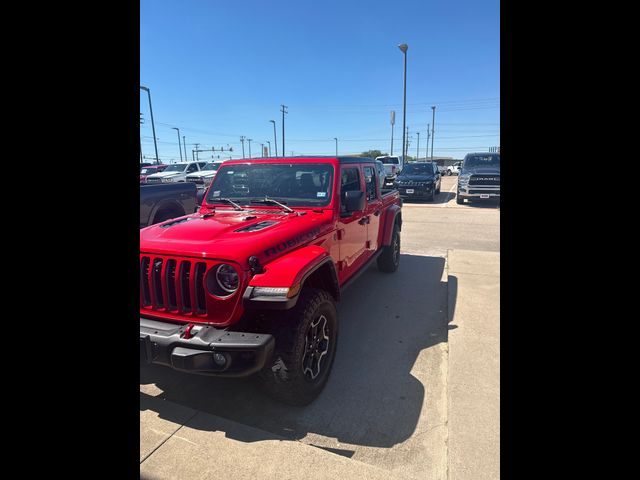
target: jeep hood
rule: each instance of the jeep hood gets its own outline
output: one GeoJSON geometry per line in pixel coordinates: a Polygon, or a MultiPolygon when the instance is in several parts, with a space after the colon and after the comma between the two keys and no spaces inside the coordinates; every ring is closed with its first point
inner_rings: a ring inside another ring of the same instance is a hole
{"type": "Polygon", "coordinates": [[[214,215],[205,217],[200,213],[180,217],[140,230],[140,253],[150,253],[201,258],[211,258],[234,261],[246,269],[248,256],[256,255],[262,264],[266,264],[276,258],[302,245],[324,243],[318,237],[331,230],[332,211],[326,209],[322,213],[308,211],[303,215],[281,213],[279,210],[260,207],[240,212],[225,208],[217,208],[214,215]]]}

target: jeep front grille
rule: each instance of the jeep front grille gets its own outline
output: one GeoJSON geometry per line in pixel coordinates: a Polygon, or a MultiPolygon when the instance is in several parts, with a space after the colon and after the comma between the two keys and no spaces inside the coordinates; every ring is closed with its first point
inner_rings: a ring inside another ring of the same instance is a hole
{"type": "Polygon", "coordinates": [[[140,260],[140,284],[141,306],[146,309],[159,310],[181,314],[206,315],[207,313],[204,279],[207,269],[206,263],[147,256],[142,256],[140,260]]]}

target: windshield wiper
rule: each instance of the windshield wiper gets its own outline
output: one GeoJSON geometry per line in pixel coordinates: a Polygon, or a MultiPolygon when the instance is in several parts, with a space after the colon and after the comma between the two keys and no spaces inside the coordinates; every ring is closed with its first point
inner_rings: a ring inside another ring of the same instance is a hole
{"type": "MultiPolygon", "coordinates": [[[[222,203],[227,203],[233,206],[234,210],[244,211],[243,207],[228,198],[215,198],[213,203],[217,202],[222,203]]],[[[215,209],[207,213],[203,214],[203,218],[209,216],[213,216],[215,213],[215,209]]]]}
{"type": "Polygon", "coordinates": [[[284,209],[286,212],[291,213],[295,213],[295,211],[289,207],[282,203],[265,195],[264,199],[253,199],[252,198],[251,203],[255,203],[272,204],[277,205],[284,209]]]}

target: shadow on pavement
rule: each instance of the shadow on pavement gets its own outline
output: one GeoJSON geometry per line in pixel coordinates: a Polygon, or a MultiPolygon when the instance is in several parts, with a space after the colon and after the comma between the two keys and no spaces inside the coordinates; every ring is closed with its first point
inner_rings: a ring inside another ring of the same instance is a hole
{"type": "MultiPolygon", "coordinates": [[[[389,448],[409,438],[416,428],[424,401],[426,387],[411,373],[414,366],[420,371],[416,360],[421,351],[447,340],[447,312],[456,307],[447,298],[447,283],[442,281],[445,258],[402,254],[400,267],[395,274],[384,274],[374,266],[362,275],[353,286],[344,292],[342,301],[338,305],[340,324],[339,344],[334,365],[328,384],[318,399],[307,407],[293,407],[281,404],[266,396],[253,379],[225,379],[184,374],[158,366],[141,367],[140,384],[154,384],[163,392],[155,399],[163,399],[257,428],[288,439],[300,439],[311,433],[333,438],[340,442],[358,445],[389,448]]],[[[172,420],[169,407],[164,412],[161,403],[144,401],[149,396],[141,391],[141,410],[153,405],[160,417],[172,420]]],[[[349,457],[354,453],[350,450],[339,450],[338,454],[349,457]]],[[[233,438],[235,432],[227,431],[227,436],[233,438]]],[[[239,438],[243,441],[255,441],[250,438],[239,438]]]]}
{"type": "Polygon", "coordinates": [[[442,192],[435,195],[434,201],[430,201],[422,199],[413,199],[410,197],[403,197],[403,203],[415,204],[413,203],[420,204],[444,204],[450,201],[455,198],[456,194],[452,192],[442,192]]]}

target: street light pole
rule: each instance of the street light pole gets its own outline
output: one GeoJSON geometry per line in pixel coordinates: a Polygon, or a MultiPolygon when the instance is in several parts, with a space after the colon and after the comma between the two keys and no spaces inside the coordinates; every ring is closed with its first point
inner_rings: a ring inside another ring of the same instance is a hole
{"type": "Polygon", "coordinates": [[[182,154],[182,148],[180,142],[180,135],[179,128],[175,127],[172,127],[172,129],[176,130],[178,135],[179,147],[180,156],[181,162],[183,161],[182,154]]]}
{"type": "Polygon", "coordinates": [[[184,160],[186,161],[188,160],[186,147],[186,143],[185,136],[182,136],[183,142],[184,156],[184,160]]]}
{"type": "Polygon", "coordinates": [[[268,145],[268,156],[271,157],[271,148],[270,141],[266,141],[266,142],[268,145]]]}
{"type": "Polygon", "coordinates": [[[334,139],[336,143],[336,158],[338,155],[338,140],[335,136],[334,139]]]}
{"type": "Polygon", "coordinates": [[[275,120],[271,120],[268,122],[273,123],[274,137],[275,155],[277,158],[278,154],[277,147],[276,128],[276,124],[275,120]]]}
{"type": "Polygon", "coordinates": [[[260,153],[260,157],[262,157],[264,154],[264,143],[260,143],[261,147],[260,153]]]}
{"type": "Polygon", "coordinates": [[[435,117],[435,112],[436,106],[432,106],[431,108],[433,113],[432,118],[432,123],[431,128],[432,126],[431,135],[431,161],[433,161],[433,147],[434,137],[435,117]]]}
{"type": "Polygon", "coordinates": [[[244,143],[246,137],[241,135],[240,140],[242,144],[242,157],[244,160],[245,156],[244,143]]]}
{"type": "Polygon", "coordinates": [[[251,141],[253,140],[248,138],[247,140],[248,142],[249,156],[250,160],[252,158],[251,153],[251,141]]]}
{"type": "MultiPolygon", "coordinates": [[[[419,159],[419,143],[420,133],[418,132],[416,132],[417,138],[417,148],[416,161],[420,160],[419,159]]],[[[425,159],[426,161],[426,158],[425,159]]]]}
{"type": "Polygon", "coordinates": [[[148,96],[149,105],[152,124],[152,130],[154,142],[155,152],[156,163],[159,164],[159,159],[158,155],[157,142],[155,131],[154,119],[153,115],[151,99],[150,90],[149,88],[144,86],[140,86],[140,90],[141,89],[147,92],[148,96]]]}
{"type": "Polygon", "coordinates": [[[402,44],[397,47],[404,53],[404,73],[403,78],[404,76],[403,101],[403,162],[406,156],[406,133],[405,129],[406,119],[406,80],[407,60],[407,56],[408,44],[402,44]]]}
{"type": "Polygon", "coordinates": [[[285,154],[285,114],[289,112],[285,109],[289,108],[285,105],[281,105],[282,119],[282,140],[283,144],[282,146],[283,156],[287,156],[285,154]]]}

